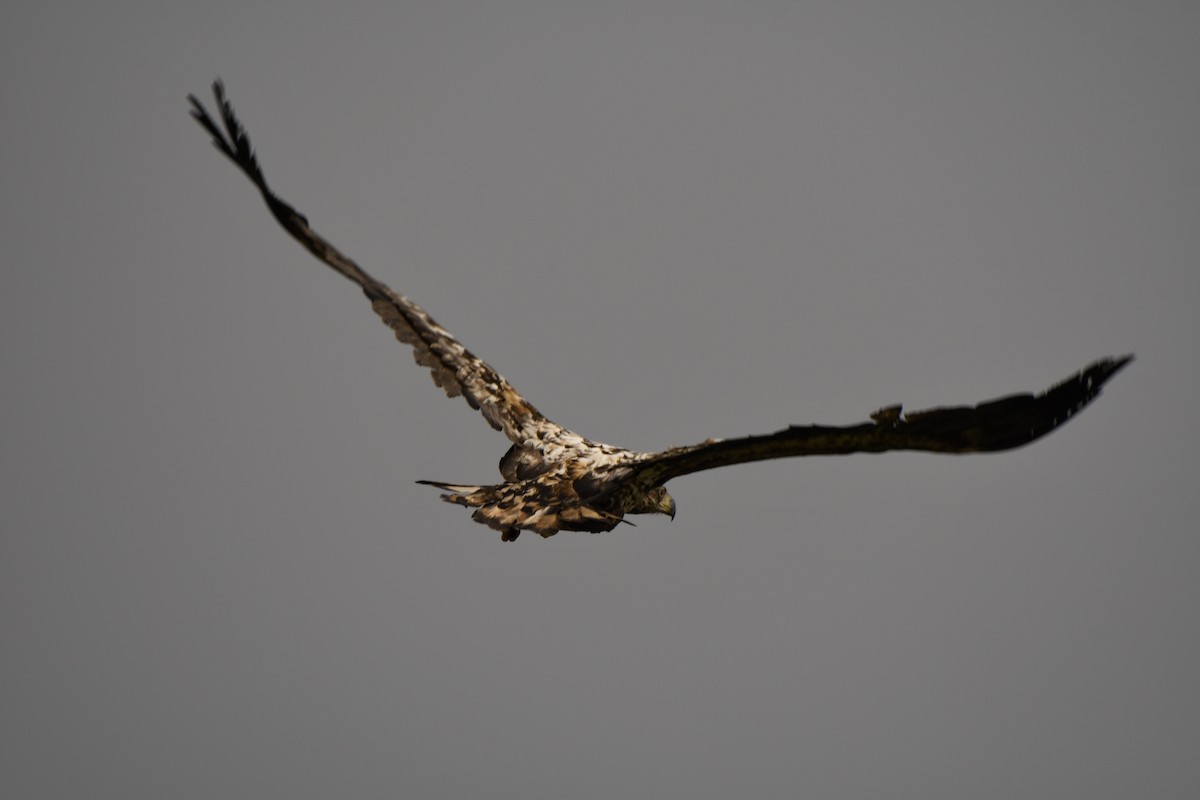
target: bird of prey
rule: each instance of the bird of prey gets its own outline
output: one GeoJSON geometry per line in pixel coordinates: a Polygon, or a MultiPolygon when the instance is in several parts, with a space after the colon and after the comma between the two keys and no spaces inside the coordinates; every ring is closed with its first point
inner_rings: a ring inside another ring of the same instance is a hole
{"type": "Polygon", "coordinates": [[[729,439],[716,439],[657,452],[638,452],[593,441],[546,418],[493,368],[472,353],[417,304],[373,277],[313,230],[307,219],[270,189],[246,133],[218,80],[213,87],[220,125],[195,96],[189,95],[192,116],[212,137],[214,146],[237,165],[260,191],[271,213],[287,232],[324,263],[360,287],[376,313],[401,342],[412,346],[417,364],[431,369],[433,381],[451,397],[460,395],[513,443],[498,463],[503,482],[481,486],[418,480],[443,490],[443,500],[475,509],[473,519],[500,531],[503,541],[514,541],[523,529],[548,537],[560,531],[608,532],[623,522],[626,514],[675,514],[676,504],[664,485],[672,479],[698,471],[747,462],[790,457],[907,450],[954,454],[1003,451],[1030,443],[1062,425],[1098,396],[1104,383],[1131,360],[1132,356],[1101,359],[1040,394],[1018,394],[970,406],[938,408],[906,413],[896,404],[872,413],[870,421],[848,426],[794,425],[774,433],[729,439]]]}

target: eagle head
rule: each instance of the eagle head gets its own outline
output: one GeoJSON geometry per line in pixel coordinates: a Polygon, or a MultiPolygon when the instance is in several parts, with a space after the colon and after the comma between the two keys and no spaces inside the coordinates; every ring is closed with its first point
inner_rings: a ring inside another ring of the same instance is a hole
{"type": "Polygon", "coordinates": [[[659,513],[667,515],[673,520],[676,512],[676,507],[674,499],[663,486],[657,486],[645,493],[643,506],[632,513],[659,513]]]}

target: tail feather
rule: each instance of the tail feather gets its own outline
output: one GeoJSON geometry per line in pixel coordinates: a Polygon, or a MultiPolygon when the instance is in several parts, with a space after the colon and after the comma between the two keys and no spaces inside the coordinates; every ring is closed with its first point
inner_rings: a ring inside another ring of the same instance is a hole
{"type": "Polygon", "coordinates": [[[446,491],[466,493],[471,493],[487,487],[476,485],[463,485],[427,480],[417,480],[416,483],[423,485],[430,485],[446,491]]]}
{"type": "Polygon", "coordinates": [[[463,485],[424,480],[418,480],[418,484],[433,486],[448,492],[440,496],[444,501],[468,507],[479,507],[495,501],[498,497],[497,486],[463,485]]]}

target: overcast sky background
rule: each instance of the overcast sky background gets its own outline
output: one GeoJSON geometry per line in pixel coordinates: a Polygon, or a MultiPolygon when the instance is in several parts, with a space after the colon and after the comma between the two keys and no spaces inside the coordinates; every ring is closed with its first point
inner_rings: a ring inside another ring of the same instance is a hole
{"type": "Polygon", "coordinates": [[[0,793],[3,797],[618,797],[1187,798],[1200,796],[1200,551],[1196,400],[1200,390],[1200,5],[1193,3],[213,2],[7,3],[0,26],[3,436],[0,583],[0,793]],[[446,400],[350,285],[292,243],[186,113],[185,94],[202,94],[221,75],[276,188],[340,248],[425,307],[552,418],[595,439],[646,450],[809,423],[855,423],[889,402],[920,408],[1045,388],[1102,355],[1138,354],[1085,414],[1033,447],[999,455],[955,458],[909,454],[763,463],[689,476],[671,485],[680,513],[600,535],[525,536],[509,545],[415,479],[491,483],[507,443],[460,400],[446,400]]]}

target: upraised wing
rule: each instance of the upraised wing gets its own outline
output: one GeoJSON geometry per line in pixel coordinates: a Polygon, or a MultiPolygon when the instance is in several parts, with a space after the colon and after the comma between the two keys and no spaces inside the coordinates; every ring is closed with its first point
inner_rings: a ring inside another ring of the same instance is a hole
{"type": "Polygon", "coordinates": [[[416,363],[430,368],[434,382],[451,397],[462,395],[471,406],[480,411],[493,428],[503,431],[510,440],[520,443],[529,439],[556,438],[566,431],[545,417],[490,366],[468,350],[416,303],[377,280],[314,231],[306,218],[269,188],[246,133],[225,95],[223,84],[218,79],[212,87],[224,129],[219,126],[196,97],[188,95],[193,107],[191,114],[212,136],[214,146],[236,164],[258,188],[271,212],[284,229],[320,260],[361,287],[375,311],[401,341],[412,346],[416,363]]]}
{"type": "Polygon", "coordinates": [[[845,427],[818,426],[793,426],[772,434],[716,441],[672,449],[651,456],[637,464],[615,469],[614,482],[646,488],[660,486],[675,477],[728,465],[778,458],[903,450],[956,454],[1002,451],[1030,443],[1063,424],[1099,395],[1102,385],[1132,360],[1132,356],[1098,360],[1073,376],[1038,395],[1017,394],[972,406],[937,408],[902,415],[900,406],[889,407],[872,414],[872,421],[845,427]]]}

